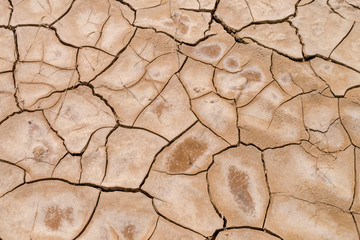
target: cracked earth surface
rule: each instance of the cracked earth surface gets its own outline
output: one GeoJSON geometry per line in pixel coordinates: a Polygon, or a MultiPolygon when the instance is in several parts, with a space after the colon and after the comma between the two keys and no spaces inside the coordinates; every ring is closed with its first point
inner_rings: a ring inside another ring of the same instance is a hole
{"type": "Polygon", "coordinates": [[[0,240],[53,240],[57,239],[112,240],[236,240],[317,239],[346,240],[359,239],[360,203],[360,0],[354,0],[20,0],[0,0],[0,240]]]}

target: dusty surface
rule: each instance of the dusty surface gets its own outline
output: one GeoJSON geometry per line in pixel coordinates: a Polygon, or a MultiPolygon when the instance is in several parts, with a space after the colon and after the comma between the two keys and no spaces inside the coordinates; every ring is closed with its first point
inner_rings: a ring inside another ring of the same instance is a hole
{"type": "Polygon", "coordinates": [[[360,0],[34,0],[0,0],[0,240],[67,240],[71,239],[96,240],[277,240],[352,240],[359,239],[360,209],[360,0]]]}

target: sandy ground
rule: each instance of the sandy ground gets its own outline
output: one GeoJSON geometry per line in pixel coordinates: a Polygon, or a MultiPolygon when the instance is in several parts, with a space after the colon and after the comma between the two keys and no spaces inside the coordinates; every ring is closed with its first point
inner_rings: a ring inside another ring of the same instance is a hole
{"type": "Polygon", "coordinates": [[[360,0],[66,0],[0,0],[0,240],[7,240],[202,240],[301,240],[359,240],[360,205],[360,0]]]}

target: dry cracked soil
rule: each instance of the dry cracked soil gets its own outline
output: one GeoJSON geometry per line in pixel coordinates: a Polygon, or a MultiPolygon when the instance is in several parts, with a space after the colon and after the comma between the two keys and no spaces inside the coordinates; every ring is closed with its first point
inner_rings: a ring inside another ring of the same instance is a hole
{"type": "Polygon", "coordinates": [[[0,240],[239,240],[359,240],[360,208],[360,0],[61,0],[0,0],[0,240]]]}

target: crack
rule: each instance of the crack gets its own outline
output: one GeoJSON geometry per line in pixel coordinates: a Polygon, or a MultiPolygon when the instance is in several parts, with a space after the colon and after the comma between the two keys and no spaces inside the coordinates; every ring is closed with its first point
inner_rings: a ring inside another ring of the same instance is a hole
{"type": "Polygon", "coordinates": [[[57,34],[57,29],[55,27],[51,26],[48,24],[17,24],[19,25],[11,26],[10,25],[10,29],[15,29],[15,30],[20,27],[33,27],[50,29],[50,30],[54,31],[55,35],[61,44],[62,44],[69,47],[77,49],[80,48],[76,46],[66,42],[62,40],[58,33],[57,34]]]}
{"type": "MultiPolygon", "coordinates": [[[[202,125],[208,129],[215,135],[220,138],[228,144],[231,145],[231,143],[229,142],[224,138],[218,134],[212,129],[202,122],[196,113],[193,109],[191,102],[191,98],[190,95],[186,89],[186,88],[180,78],[178,76],[179,81],[188,97],[190,108],[191,111],[197,119],[197,121],[201,123],[202,125]]],[[[221,96],[217,93],[215,91],[215,94],[219,96],[221,98],[226,100],[235,101],[232,99],[228,99],[221,96]]],[[[206,94],[204,94],[204,96],[208,94],[213,93],[214,92],[210,92],[206,94]]],[[[235,114],[236,112],[236,106],[235,108],[235,114]]]]}
{"type": "MultiPolygon", "coordinates": [[[[218,66],[222,61],[229,53],[234,47],[235,47],[236,43],[235,41],[234,43],[223,55],[218,61],[214,67],[214,69],[215,71],[215,67],[217,69],[219,69],[218,66]]],[[[213,84],[214,83],[214,79],[212,79],[213,84]]],[[[214,86],[215,88],[215,85],[214,86]]]]}
{"type": "Polygon", "coordinates": [[[358,6],[348,2],[348,0],[345,0],[346,3],[356,9],[360,10],[360,6],[358,6]]]}
{"type": "Polygon", "coordinates": [[[132,126],[125,125],[121,124],[119,124],[119,127],[130,129],[137,129],[141,130],[146,131],[157,136],[161,138],[167,142],[169,143],[170,141],[163,136],[153,131],[142,127],[132,126]]]}
{"type": "Polygon", "coordinates": [[[201,5],[200,1],[198,0],[197,1],[199,10],[200,9],[202,8],[201,5]]]}
{"type": "Polygon", "coordinates": [[[131,9],[132,11],[136,13],[137,10],[130,4],[126,2],[123,0],[116,0],[116,1],[121,3],[121,4],[125,5],[131,9]]]}
{"type": "MultiPolygon", "coordinates": [[[[311,90],[313,91],[300,93],[290,97],[279,105],[279,106],[275,107],[277,108],[275,109],[271,119],[266,130],[267,132],[269,129],[277,112],[282,106],[298,97],[301,99],[301,96],[315,91],[316,90],[311,90]]],[[[277,82],[278,81],[274,80],[269,83],[259,92],[257,94],[250,102],[238,108],[241,108],[246,106],[252,103],[259,94],[268,86],[274,82],[280,86],[277,82]]],[[[304,116],[302,102],[301,100],[302,112],[302,119],[305,130],[304,116]]],[[[285,90],[284,92],[286,93],[285,90]]]]}
{"type": "Polygon", "coordinates": [[[332,54],[341,44],[349,35],[354,27],[356,22],[354,21],[351,27],[347,33],[346,34],[334,48],[330,53],[329,56],[330,58],[332,54]]]}
{"type": "Polygon", "coordinates": [[[108,161],[109,163],[108,156],[108,146],[107,146],[109,138],[114,131],[118,129],[119,125],[118,124],[114,126],[111,130],[106,137],[105,142],[105,158],[106,162],[105,163],[104,174],[102,179],[101,184],[103,183],[106,177],[108,169],[108,161]]]}
{"type": "Polygon", "coordinates": [[[10,193],[14,191],[20,187],[25,185],[27,183],[25,182],[22,183],[18,185],[12,189],[6,192],[2,195],[1,194],[0,198],[2,198],[10,193]]]}
{"type": "Polygon", "coordinates": [[[18,89],[16,80],[15,76],[16,66],[19,60],[19,51],[17,37],[16,29],[12,29],[13,34],[14,38],[15,48],[15,62],[13,64],[12,71],[12,75],[15,92],[14,91],[14,96],[16,104],[17,107],[21,110],[22,110],[16,92],[17,94],[18,89]]]}
{"type": "Polygon", "coordinates": [[[225,24],[220,18],[215,15],[214,14],[213,19],[214,21],[221,25],[226,32],[236,40],[234,41],[241,43],[246,44],[247,42],[243,40],[243,39],[236,36],[236,34],[237,30],[225,24]]]}
{"type": "MultiPolygon", "coordinates": [[[[212,86],[214,87],[216,94],[218,91],[218,90],[215,83],[215,79],[216,71],[218,69],[214,68],[213,71],[211,80],[212,86]]],[[[199,96],[192,99],[190,100],[196,100],[194,99],[200,98],[210,93],[206,93],[204,94],[199,96]]]]}
{"type": "Polygon", "coordinates": [[[25,184],[26,180],[25,181],[27,171],[21,167],[15,164],[5,161],[0,159],[0,162],[4,162],[17,167],[22,169],[24,174],[23,175],[23,182],[11,189],[1,195],[0,194],[0,198],[1,198],[8,194],[12,192],[19,187],[25,184]]]}
{"type": "Polygon", "coordinates": [[[41,109],[37,110],[29,110],[23,109],[21,110],[20,110],[16,112],[14,112],[7,116],[2,120],[0,121],[0,125],[9,119],[16,115],[20,114],[24,112],[33,112],[42,111],[41,109]]]}
{"type": "Polygon", "coordinates": [[[212,129],[209,127],[204,123],[200,120],[198,116],[192,108],[191,109],[191,110],[197,119],[197,121],[198,121],[205,127],[209,130],[215,135],[221,139],[229,145],[233,145],[229,142],[224,138],[218,134],[212,129]]]}
{"type": "Polygon", "coordinates": [[[244,0],[247,6],[251,17],[253,22],[255,22],[255,19],[254,19],[252,11],[250,6],[247,0],[244,0]]]}
{"type": "Polygon", "coordinates": [[[326,130],[323,131],[315,129],[309,128],[306,129],[313,131],[314,132],[323,133],[323,134],[327,133],[332,125],[335,124],[336,121],[339,120],[339,117],[335,119],[331,122],[330,123],[326,130]]]}
{"type": "MultiPolygon", "coordinates": [[[[63,93],[70,90],[73,90],[81,86],[85,86],[85,84],[80,84],[74,85],[70,87],[64,89],[52,91],[49,92],[48,95],[38,98],[33,104],[28,107],[30,107],[34,106],[36,104],[40,101],[44,99],[46,99],[50,97],[54,94],[61,93],[63,93]]],[[[53,107],[58,104],[58,103],[61,99],[61,95],[58,100],[55,103],[48,107],[44,108],[39,108],[35,110],[23,109],[21,110],[26,111],[32,112],[36,111],[39,111],[51,109],[53,107]]],[[[60,117],[64,118],[66,118],[60,115],[62,114],[59,114],[60,117]]],[[[51,112],[58,114],[56,112],[52,111],[51,112]]]]}
{"type": "Polygon", "coordinates": [[[79,185],[82,181],[81,182],[83,170],[83,165],[82,160],[83,162],[83,156],[81,156],[79,161],[80,169],[79,178],[77,183],[79,183],[79,185]]]}
{"type": "Polygon", "coordinates": [[[49,121],[46,117],[44,111],[45,110],[40,110],[43,116],[43,117],[48,125],[49,126],[49,130],[52,130],[57,136],[57,137],[61,139],[64,147],[68,152],[70,152],[67,148],[66,144],[65,146],[65,141],[63,137],[54,129],[49,121]]]}
{"type": "Polygon", "coordinates": [[[5,159],[0,159],[0,162],[8,164],[16,167],[21,169],[22,170],[26,172],[26,171],[27,170],[22,167],[18,165],[17,164],[10,161],[4,160],[5,159]]]}
{"type": "Polygon", "coordinates": [[[146,191],[142,189],[138,188],[126,188],[118,186],[114,187],[106,187],[101,185],[90,183],[78,183],[72,182],[66,179],[60,178],[40,178],[42,179],[38,179],[26,182],[18,186],[11,191],[13,191],[18,188],[22,186],[24,186],[39,182],[52,181],[58,181],[69,184],[69,185],[74,186],[84,186],[93,188],[97,189],[102,192],[123,192],[140,193],[151,199],[157,199],[154,197],[146,191]]]}
{"type": "Polygon", "coordinates": [[[312,201],[300,198],[300,197],[293,196],[293,195],[282,192],[272,192],[271,194],[273,195],[290,197],[297,200],[309,203],[310,204],[316,205],[319,204],[327,206],[338,209],[339,210],[344,213],[350,214],[352,212],[347,209],[343,209],[335,205],[334,205],[320,201],[312,201]]]}
{"type": "MultiPolygon", "coordinates": [[[[282,106],[291,101],[299,96],[300,96],[304,93],[302,93],[292,96],[291,95],[288,99],[283,102],[278,106],[276,108],[274,111],[274,112],[270,121],[266,130],[264,131],[267,132],[271,126],[271,124],[272,124],[277,112],[282,106]]],[[[275,83],[279,86],[280,89],[284,91],[284,93],[286,93],[279,84],[275,79],[275,83]]]]}
{"type": "Polygon", "coordinates": [[[116,57],[116,53],[115,55],[104,50],[95,46],[88,45],[85,45],[81,46],[77,49],[91,48],[95,50],[100,51],[104,53],[113,57],[116,57]]]}
{"type": "MultiPolygon", "coordinates": [[[[270,63],[270,72],[273,80],[275,80],[280,88],[288,95],[290,96],[292,95],[283,89],[283,88],[280,84],[273,71],[274,65],[274,51],[271,52],[270,63]]],[[[295,85],[300,89],[301,89],[302,93],[304,93],[304,90],[298,85],[294,82],[292,77],[290,73],[289,73],[292,83],[295,85]]]]}
{"type": "Polygon", "coordinates": [[[287,16],[284,17],[280,19],[268,20],[255,21],[250,7],[247,1],[248,0],[244,0],[247,5],[251,16],[253,20],[252,22],[244,26],[239,29],[234,31],[234,33],[238,33],[247,28],[254,25],[271,24],[277,24],[281,23],[288,22],[290,23],[290,19],[296,17],[298,6],[301,0],[298,0],[295,4],[294,9],[295,7],[295,11],[287,16]]]}
{"type": "Polygon", "coordinates": [[[359,240],[360,238],[360,233],[358,225],[356,219],[354,215],[354,213],[350,213],[354,222],[357,233],[358,235],[359,240]]]}
{"type": "Polygon", "coordinates": [[[156,207],[155,202],[154,204],[154,200],[152,200],[152,204],[155,211],[160,217],[169,222],[176,225],[181,228],[186,229],[192,232],[202,236],[205,238],[206,237],[202,234],[190,228],[184,226],[170,219],[161,213],[160,212],[156,207]]]}
{"type": "Polygon", "coordinates": [[[231,227],[228,227],[220,229],[217,229],[211,237],[209,237],[209,240],[215,240],[219,233],[225,231],[236,229],[248,229],[252,230],[266,233],[276,238],[283,240],[279,235],[267,229],[255,227],[253,226],[235,226],[231,227]]]}
{"type": "Polygon", "coordinates": [[[121,240],[119,238],[120,236],[119,235],[108,221],[107,223],[110,228],[111,233],[115,234],[116,236],[116,240],[121,240]]]}
{"type": "MultiPolygon", "coordinates": [[[[132,22],[130,22],[128,18],[126,18],[121,9],[122,8],[118,8],[120,9],[120,13],[123,18],[128,22],[129,26],[134,26],[133,23],[134,25],[135,17],[135,12],[134,15],[134,21],[132,22]]],[[[110,2],[109,3],[110,5],[110,2]]]]}
{"type": "Polygon", "coordinates": [[[12,3],[12,0],[8,0],[8,2],[10,6],[10,13],[8,23],[9,28],[10,26],[10,24],[12,17],[14,9],[14,7],[12,3]]]}
{"type": "Polygon", "coordinates": [[[344,93],[344,96],[341,97],[345,97],[346,93],[351,90],[353,89],[360,88],[360,84],[356,85],[355,85],[351,87],[350,87],[347,89],[346,90],[344,93]]]}
{"type": "Polygon", "coordinates": [[[256,25],[273,24],[277,24],[287,22],[289,22],[290,19],[294,17],[296,13],[295,12],[283,18],[274,20],[268,20],[254,21],[244,26],[239,29],[234,31],[234,33],[238,33],[247,28],[256,25]]]}
{"type": "Polygon", "coordinates": [[[112,105],[111,106],[106,98],[105,98],[100,94],[95,92],[95,87],[90,83],[84,85],[89,86],[92,91],[93,96],[97,97],[103,102],[104,102],[105,105],[110,108],[111,111],[115,117],[116,122],[118,123],[120,118],[117,114],[116,110],[115,109],[112,105]]]}
{"type": "MultiPolygon", "coordinates": [[[[260,46],[266,49],[272,50],[273,51],[280,55],[289,59],[295,62],[308,62],[313,59],[317,57],[321,58],[321,59],[335,63],[352,70],[358,73],[360,73],[360,70],[358,70],[346,64],[336,60],[329,57],[324,56],[319,54],[309,55],[306,56],[302,58],[295,58],[278,51],[278,50],[267,46],[261,43],[250,37],[245,37],[241,40],[244,41],[243,39],[248,39],[260,46]]],[[[248,43],[246,42],[245,42],[246,44],[248,43]]]]}
{"type": "MultiPolygon", "coordinates": [[[[73,0],[68,8],[62,15],[49,25],[51,27],[56,23],[58,22],[69,13],[73,6],[73,5],[76,1],[77,0],[73,0]]],[[[60,22],[59,24],[61,25],[60,22]]]]}
{"type": "Polygon", "coordinates": [[[203,13],[212,13],[213,10],[211,9],[199,9],[183,8],[179,8],[179,10],[188,11],[203,13]]]}
{"type": "MultiPolygon", "coordinates": [[[[349,212],[351,210],[354,204],[354,203],[356,196],[357,184],[358,186],[357,177],[357,166],[356,149],[358,148],[354,147],[354,184],[352,200],[349,208],[349,212]]],[[[358,232],[360,231],[357,228],[358,232]]]]}
{"type": "Polygon", "coordinates": [[[341,15],[338,11],[336,11],[330,3],[329,0],[327,0],[326,3],[326,5],[330,8],[332,12],[344,19],[347,19],[345,17],[341,15]]]}
{"type": "MultiPolygon", "coordinates": [[[[50,76],[54,74],[55,73],[60,70],[71,71],[75,70],[75,68],[65,67],[63,67],[57,66],[47,62],[42,59],[43,60],[19,60],[18,63],[40,63],[42,67],[42,65],[45,65],[50,66],[54,68],[55,68],[59,69],[57,70],[53,73],[50,76]]],[[[28,53],[29,51],[31,47],[28,49],[28,53]]],[[[23,57],[26,58],[26,57],[27,56],[23,57]]],[[[44,76],[43,74],[42,76],[44,76]]]]}
{"type": "MultiPolygon", "coordinates": [[[[163,86],[161,90],[162,91],[158,91],[158,94],[145,106],[143,108],[136,117],[132,125],[133,126],[134,126],[136,122],[139,117],[145,110],[146,109],[159,97],[164,98],[161,95],[161,94],[167,86],[169,83],[172,77],[177,76],[177,75],[183,68],[186,63],[188,58],[186,57],[182,64],[178,70],[179,71],[175,72],[172,76],[171,75],[165,84],[163,86]]],[[[182,84],[181,80],[179,78],[179,82],[182,84]]]]}
{"type": "Polygon", "coordinates": [[[30,236],[31,234],[32,233],[35,226],[36,220],[38,215],[39,201],[38,199],[37,204],[36,211],[34,219],[32,226],[30,236]]]}
{"type": "MultiPolygon", "coordinates": [[[[214,8],[212,9],[211,9],[210,13],[211,17],[209,22],[208,23],[208,29],[204,31],[204,35],[206,35],[207,32],[210,31],[212,23],[213,23],[215,14],[216,11],[220,2],[220,0],[215,0],[214,8]]],[[[197,0],[198,4],[199,4],[199,8],[201,8],[201,4],[199,0],[197,0]]]]}
{"type": "Polygon", "coordinates": [[[206,174],[207,190],[210,202],[212,205],[214,209],[217,214],[223,221],[223,228],[225,228],[227,224],[227,220],[226,218],[220,211],[216,206],[212,199],[210,188],[210,186],[208,176],[208,172],[215,162],[215,156],[216,156],[232,148],[236,148],[237,146],[232,145],[232,146],[225,147],[225,148],[216,153],[211,156],[212,160],[207,169],[206,170],[206,174]]]}
{"type": "MultiPolygon", "coordinates": [[[[316,173],[319,171],[323,176],[323,177],[327,178],[320,170],[317,166],[318,161],[321,156],[329,156],[331,157],[333,161],[335,161],[337,160],[337,156],[333,154],[335,154],[340,153],[346,150],[353,145],[349,144],[345,149],[337,151],[331,152],[326,152],[320,149],[316,145],[309,141],[306,140],[301,142],[300,147],[308,154],[314,158],[318,159],[316,160],[315,173],[316,173]],[[319,155],[316,155],[307,150],[303,143],[307,143],[311,145],[311,147],[313,147],[320,152],[319,155]]],[[[330,181],[328,178],[327,180],[330,182],[330,181]]]]}
{"type": "Polygon", "coordinates": [[[74,240],[79,238],[85,231],[93,218],[99,203],[101,195],[101,191],[99,191],[99,192],[96,203],[90,216],[88,220],[82,229],[73,239],[74,240]]]}
{"type": "Polygon", "coordinates": [[[55,170],[60,163],[69,153],[67,152],[68,153],[64,153],[66,154],[62,156],[54,167],[51,174],[51,177],[53,177],[53,175],[55,171],[55,170]]]}
{"type": "Polygon", "coordinates": [[[264,219],[262,226],[263,230],[264,229],[266,221],[270,206],[271,202],[271,191],[268,178],[268,171],[267,171],[264,157],[264,153],[262,150],[261,154],[261,158],[264,171],[265,179],[268,191],[269,197],[268,203],[266,209],[264,219]]]}
{"type": "Polygon", "coordinates": [[[76,52],[75,61],[75,70],[77,74],[78,80],[77,78],[77,83],[80,83],[81,75],[80,76],[79,65],[79,56],[80,48],[78,48],[76,52]]]}
{"type": "Polygon", "coordinates": [[[108,16],[107,18],[103,23],[100,30],[99,36],[97,40],[94,45],[94,46],[98,46],[97,45],[99,42],[102,36],[103,32],[103,30],[108,21],[111,17],[110,13],[111,5],[110,1],[108,0],[109,7],[108,8],[108,16]]]}
{"type": "MultiPolygon", "coordinates": [[[[301,46],[301,50],[303,58],[304,60],[305,56],[305,44],[302,37],[299,32],[299,30],[292,22],[288,20],[287,22],[288,22],[291,27],[295,29],[295,32],[299,40],[299,42],[301,46]]],[[[296,15],[295,13],[294,18],[296,15]]]]}
{"type": "Polygon", "coordinates": [[[90,83],[95,80],[95,79],[106,71],[112,66],[113,66],[115,62],[119,59],[120,55],[125,51],[132,41],[136,34],[137,30],[136,28],[132,35],[128,43],[115,55],[113,60],[94,77],[90,80],[88,82],[90,83]]]}
{"type": "Polygon", "coordinates": [[[330,91],[332,94],[334,96],[338,98],[342,96],[340,96],[335,94],[328,83],[317,73],[312,65],[311,61],[309,61],[309,65],[312,70],[312,71],[315,75],[317,77],[322,81],[324,82],[324,83],[330,91]]]}
{"type": "Polygon", "coordinates": [[[338,97],[338,111],[340,123],[345,131],[350,141],[353,146],[356,146],[353,142],[348,130],[343,123],[340,109],[340,100],[338,97]]]}
{"type": "Polygon", "coordinates": [[[152,9],[165,5],[169,2],[169,12],[171,8],[171,0],[167,1],[163,1],[165,2],[161,3],[161,0],[159,4],[152,6],[144,7],[136,9],[137,11],[140,10],[147,10],[152,9]]]}
{"type": "Polygon", "coordinates": [[[239,126],[240,119],[239,115],[239,111],[237,107],[236,109],[237,103],[236,99],[234,99],[235,104],[236,116],[236,126],[238,133],[238,141],[237,145],[240,145],[241,134],[240,132],[241,130],[239,126]]]}
{"type": "Polygon", "coordinates": [[[273,149],[278,149],[283,148],[289,146],[297,146],[302,144],[300,143],[304,140],[299,140],[298,142],[294,142],[288,143],[281,145],[273,147],[269,147],[263,148],[263,149],[256,145],[252,143],[248,143],[241,141],[240,140],[240,144],[247,146],[252,146],[256,148],[260,151],[265,151],[270,149],[275,150],[273,149]]]}
{"type": "Polygon", "coordinates": [[[147,179],[148,178],[154,164],[158,155],[166,148],[169,146],[183,135],[197,123],[199,121],[196,121],[193,123],[182,132],[170,141],[159,150],[155,155],[152,162],[149,167],[148,171],[139,186],[140,190],[141,189],[147,179]]]}
{"type": "MultiPolygon", "coordinates": [[[[132,25],[135,27],[141,29],[150,29],[154,31],[156,32],[154,33],[161,33],[166,35],[172,39],[178,44],[180,45],[183,44],[190,46],[195,46],[199,44],[199,43],[204,41],[210,37],[216,35],[214,34],[210,34],[200,38],[194,42],[188,42],[182,41],[176,38],[176,36],[172,36],[172,35],[164,31],[156,29],[155,27],[146,27],[134,24],[132,25]]],[[[206,29],[205,33],[207,31],[206,29]]]]}
{"type": "Polygon", "coordinates": [[[148,236],[150,237],[146,239],[149,240],[150,240],[154,234],[157,228],[160,217],[159,215],[158,217],[155,224],[154,228],[150,236],[148,236]]]}
{"type": "Polygon", "coordinates": [[[6,71],[1,71],[0,74],[12,73],[14,71],[10,70],[4,70],[6,71]]]}
{"type": "MultiPolygon", "coordinates": [[[[251,104],[265,89],[270,85],[276,81],[277,80],[273,80],[271,81],[265,84],[267,85],[263,86],[261,90],[256,93],[256,95],[255,95],[246,103],[242,105],[237,107],[238,108],[242,108],[247,106],[251,104]]],[[[238,100],[239,96],[240,98],[240,93],[237,98],[234,100],[238,100]]]]}
{"type": "MultiPolygon", "coordinates": [[[[138,103],[142,106],[141,102],[137,99],[135,94],[131,92],[131,91],[129,88],[133,87],[139,83],[140,81],[144,79],[150,81],[160,82],[156,80],[149,80],[144,78],[147,73],[147,71],[145,71],[142,76],[138,78],[139,79],[134,82],[131,82],[127,84],[123,84],[123,83],[120,79],[120,82],[122,86],[119,88],[118,89],[109,87],[105,85],[101,85],[96,88],[105,88],[112,91],[120,91],[125,89],[126,90],[135,98],[138,103]]],[[[147,62],[145,67],[147,68],[150,64],[154,62],[158,59],[165,56],[173,54],[171,53],[165,53],[160,55],[149,61],[143,58],[130,46],[129,46],[134,52],[141,60],[136,63],[135,65],[142,61],[143,61],[147,62]]],[[[170,80],[171,76],[170,78],[167,80],[170,80]]]]}
{"type": "MultiPolygon", "coordinates": [[[[226,227],[227,222],[226,218],[220,211],[217,207],[213,200],[212,199],[212,195],[210,189],[209,179],[208,175],[208,171],[206,171],[206,175],[207,189],[208,194],[210,202],[213,207],[213,208],[217,214],[223,221],[223,227],[226,227]]],[[[212,165],[214,161],[213,159],[211,164],[212,165]]]]}
{"type": "MultiPolygon", "coordinates": [[[[217,65],[221,63],[221,60],[216,64],[209,63],[199,59],[196,59],[190,56],[188,56],[183,52],[180,49],[179,52],[180,53],[186,56],[187,58],[200,63],[210,66],[215,70],[219,70],[224,71],[228,73],[233,74],[240,73],[242,70],[232,72],[220,67],[217,65]]],[[[248,61],[248,62],[241,66],[241,67],[245,67],[250,61],[248,61]]],[[[226,57],[226,54],[221,58],[222,59],[226,57]]],[[[236,45],[236,42],[235,43],[236,45]]]]}
{"type": "MultiPolygon", "coordinates": [[[[298,58],[287,55],[287,54],[280,51],[274,48],[272,48],[263,44],[251,37],[247,36],[242,38],[242,41],[246,41],[244,40],[248,39],[260,46],[266,49],[272,50],[273,51],[280,55],[285,57],[293,61],[298,62],[303,62],[311,59],[315,57],[312,56],[307,58],[306,57],[298,58]]],[[[237,38],[239,38],[238,36],[237,38]]]]}
{"type": "MultiPolygon", "coordinates": [[[[312,4],[315,0],[312,0],[307,3],[300,5],[298,6],[301,7],[312,4]]],[[[300,0],[300,2],[301,2],[301,1],[300,0]]]]}
{"type": "Polygon", "coordinates": [[[308,139],[307,139],[309,142],[310,138],[310,134],[306,125],[305,122],[304,106],[303,99],[303,95],[300,96],[301,111],[302,123],[305,130],[308,135],[308,139]]]}
{"type": "Polygon", "coordinates": [[[154,170],[150,170],[152,171],[160,173],[166,174],[170,176],[196,176],[202,173],[206,173],[207,170],[202,170],[195,173],[170,173],[165,171],[153,169],[154,170]]]}

